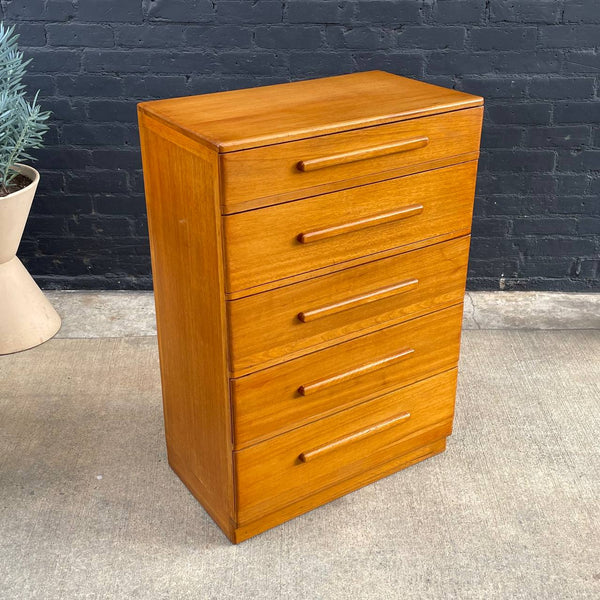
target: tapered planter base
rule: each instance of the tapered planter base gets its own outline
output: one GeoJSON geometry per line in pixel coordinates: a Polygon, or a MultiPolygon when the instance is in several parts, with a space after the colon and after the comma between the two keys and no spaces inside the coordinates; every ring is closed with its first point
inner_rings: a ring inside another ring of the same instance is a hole
{"type": "Polygon", "coordinates": [[[16,256],[7,262],[0,265],[0,354],[7,354],[17,352],[31,348],[45,342],[57,333],[61,325],[61,319],[19,259],[16,256]]]}

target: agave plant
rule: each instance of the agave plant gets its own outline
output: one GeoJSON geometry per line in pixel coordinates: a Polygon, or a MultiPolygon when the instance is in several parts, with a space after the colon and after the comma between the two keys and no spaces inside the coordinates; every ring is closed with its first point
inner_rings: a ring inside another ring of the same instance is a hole
{"type": "Polygon", "coordinates": [[[0,21],[0,196],[10,193],[9,185],[18,174],[13,165],[23,161],[33,161],[34,157],[29,154],[29,150],[41,147],[43,135],[48,129],[46,122],[50,115],[50,112],[43,112],[37,102],[39,91],[30,103],[25,98],[25,88],[23,80],[29,60],[25,60],[17,45],[18,34],[14,33],[14,27],[5,27],[0,21]]]}

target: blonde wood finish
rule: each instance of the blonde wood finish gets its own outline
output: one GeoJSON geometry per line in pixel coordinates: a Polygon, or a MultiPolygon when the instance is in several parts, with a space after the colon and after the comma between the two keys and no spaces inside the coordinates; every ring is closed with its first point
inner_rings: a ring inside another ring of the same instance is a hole
{"type": "Polygon", "coordinates": [[[299,386],[298,393],[302,396],[312,395],[340,384],[365,375],[397,363],[411,357],[415,352],[413,348],[406,348],[390,356],[387,356],[334,375],[319,379],[310,383],[299,386]]]}
{"type": "Polygon", "coordinates": [[[325,168],[359,161],[413,150],[424,147],[429,143],[429,137],[418,137],[412,139],[386,144],[328,156],[299,161],[297,166],[300,171],[307,172],[325,168]]]}
{"type": "Polygon", "coordinates": [[[265,87],[141,103],[140,110],[161,120],[177,131],[220,152],[228,152],[300,139],[447,112],[483,104],[483,98],[378,71],[373,71],[315,80],[310,80],[265,87]]]}
{"type": "Polygon", "coordinates": [[[231,389],[235,415],[234,431],[235,448],[239,449],[279,434],[293,427],[301,426],[364,400],[456,366],[458,362],[462,308],[462,304],[390,327],[296,359],[231,381],[231,389]],[[392,361],[378,369],[368,370],[361,376],[347,378],[333,385],[324,385],[319,392],[303,396],[298,388],[307,382],[333,378],[341,372],[351,371],[402,352],[407,348],[415,351],[401,361],[392,361]]]}
{"type": "Polygon", "coordinates": [[[227,291],[249,290],[265,282],[282,280],[299,273],[309,273],[317,269],[341,264],[358,257],[374,256],[379,252],[409,244],[415,240],[428,240],[433,243],[436,237],[449,233],[469,233],[475,187],[476,161],[445,168],[294,202],[224,217],[224,226],[227,243],[227,291]],[[423,211],[408,219],[394,220],[308,244],[299,243],[297,237],[301,232],[325,230],[340,223],[341,219],[351,223],[396,210],[402,206],[423,205],[423,211]]]}
{"type": "Polygon", "coordinates": [[[230,325],[230,355],[233,374],[237,377],[302,355],[309,349],[318,350],[363,334],[461,302],[464,294],[469,246],[469,237],[463,237],[410,252],[371,262],[355,267],[267,292],[228,302],[230,325]],[[372,290],[393,289],[398,282],[410,281],[418,279],[418,285],[398,288],[400,294],[378,295],[372,290]],[[310,314],[315,306],[319,318],[310,317],[303,321],[297,316],[310,314]],[[353,298],[364,298],[365,302],[349,300],[353,298]],[[326,314],[319,313],[319,307],[325,307],[326,314]],[[336,306],[345,309],[336,312],[336,306]]]}
{"type": "Polygon", "coordinates": [[[299,242],[305,244],[323,240],[347,233],[359,231],[367,228],[394,222],[412,217],[421,214],[425,208],[420,204],[413,204],[415,205],[406,206],[391,212],[370,216],[356,221],[328,227],[324,229],[302,233],[297,236],[299,242]]]}
{"type": "Polygon", "coordinates": [[[402,445],[397,445],[398,453],[403,452],[405,448],[417,440],[420,447],[405,454],[400,455],[388,462],[362,472],[355,476],[325,488],[309,496],[296,501],[280,509],[265,515],[250,523],[240,524],[229,538],[236,543],[240,543],[267,530],[367,485],[382,478],[386,477],[445,451],[446,447],[446,438],[451,432],[451,422],[447,421],[421,431],[416,436],[408,436],[402,445]]]}
{"type": "Polygon", "coordinates": [[[301,322],[306,323],[335,314],[373,302],[392,297],[402,293],[406,293],[416,289],[419,283],[418,279],[408,279],[399,283],[383,288],[371,291],[365,294],[346,299],[329,305],[298,313],[298,318],[301,322]]]}
{"type": "Polygon", "coordinates": [[[399,415],[387,420],[370,426],[357,432],[352,433],[346,436],[333,441],[334,442],[328,442],[309,451],[303,452],[299,455],[300,462],[308,462],[319,458],[326,454],[334,451],[343,447],[354,443],[375,434],[380,433],[388,429],[405,421],[411,417],[411,413],[404,412],[399,415]]]}
{"type": "Polygon", "coordinates": [[[253,207],[270,205],[308,196],[307,190],[326,183],[338,182],[338,189],[348,187],[348,182],[353,178],[369,175],[372,181],[386,179],[385,171],[409,165],[413,173],[422,170],[419,165],[436,159],[478,151],[482,116],[481,107],[439,115],[341,133],[221,155],[223,205],[226,213],[238,210],[249,201],[254,201],[253,207]],[[298,162],[321,158],[328,155],[367,152],[370,147],[395,143],[398,139],[428,137],[428,144],[407,152],[377,156],[356,162],[347,163],[307,172],[298,170],[298,162]],[[255,199],[263,199],[258,205],[255,199]]]}
{"type": "Polygon", "coordinates": [[[235,453],[235,467],[238,484],[237,502],[239,523],[246,523],[296,500],[412,450],[423,444],[413,438],[400,452],[396,445],[405,443],[408,436],[440,422],[452,422],[456,381],[455,369],[348,409],[235,453]],[[337,438],[354,437],[348,443],[340,444],[312,460],[304,461],[299,457],[309,448],[330,444],[337,438]],[[373,435],[359,435],[370,428],[381,428],[373,435]],[[404,413],[410,413],[410,418],[397,419],[404,413]]]}
{"type": "Polygon", "coordinates": [[[451,433],[473,194],[482,115],[481,98],[379,72],[372,72],[263,88],[140,104],[139,116],[153,264],[166,435],[169,464],[229,538],[236,543],[379,478],[443,451],[451,433]]]}
{"type": "Polygon", "coordinates": [[[231,441],[231,418],[228,401],[227,356],[227,336],[222,249],[218,195],[218,156],[200,144],[192,144],[184,137],[141,114],[140,123],[144,173],[150,235],[164,408],[165,429],[169,461],[176,454],[182,479],[194,481],[195,492],[219,524],[228,523],[234,515],[231,441]]]}

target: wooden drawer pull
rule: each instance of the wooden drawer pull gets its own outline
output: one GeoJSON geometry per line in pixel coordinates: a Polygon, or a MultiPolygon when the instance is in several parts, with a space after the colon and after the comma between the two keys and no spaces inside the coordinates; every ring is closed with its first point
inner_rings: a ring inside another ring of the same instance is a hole
{"type": "Polygon", "coordinates": [[[400,294],[415,289],[418,284],[418,279],[408,279],[397,284],[369,292],[365,294],[346,299],[334,304],[306,311],[300,312],[297,316],[300,321],[305,323],[353,308],[400,294]]]}
{"type": "Polygon", "coordinates": [[[407,411],[397,416],[386,421],[377,424],[365,429],[316,448],[302,453],[299,456],[300,461],[307,462],[315,459],[322,455],[351,443],[358,441],[392,427],[410,418],[411,414],[407,411]]]}
{"type": "Polygon", "coordinates": [[[423,136],[415,138],[353,151],[312,159],[302,160],[297,163],[298,170],[305,172],[309,172],[329,167],[385,156],[392,154],[409,151],[425,147],[430,142],[428,137],[423,136]]]}
{"type": "Polygon", "coordinates": [[[321,240],[356,231],[374,226],[388,223],[412,217],[422,213],[424,209],[423,205],[417,204],[406,206],[394,211],[376,215],[352,222],[330,227],[323,229],[298,234],[297,239],[299,242],[304,244],[321,240]]]}
{"type": "Polygon", "coordinates": [[[327,378],[318,380],[308,384],[299,387],[298,392],[303,396],[309,395],[351,379],[364,375],[388,366],[403,359],[407,358],[414,353],[414,349],[410,348],[406,348],[396,354],[356,368],[346,372],[327,378]]]}

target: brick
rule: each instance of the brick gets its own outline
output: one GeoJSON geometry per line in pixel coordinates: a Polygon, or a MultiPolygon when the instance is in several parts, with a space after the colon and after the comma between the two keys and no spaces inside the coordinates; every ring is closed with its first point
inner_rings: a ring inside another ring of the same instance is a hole
{"type": "Polygon", "coordinates": [[[546,125],[550,124],[551,112],[551,105],[546,103],[536,103],[530,102],[525,104],[497,104],[487,107],[487,113],[488,119],[495,124],[527,124],[546,125]]]}
{"type": "Polygon", "coordinates": [[[600,4],[592,0],[569,0],[565,3],[563,17],[564,22],[584,22],[589,23],[591,22],[600,23],[600,4]]]}
{"type": "Polygon", "coordinates": [[[356,17],[357,21],[373,23],[382,23],[388,26],[396,26],[411,23],[421,23],[421,13],[419,3],[411,0],[364,0],[358,2],[356,17]]]}
{"type": "Polygon", "coordinates": [[[600,171],[600,149],[595,150],[587,150],[571,152],[563,154],[559,157],[558,166],[561,171],[600,171]]]}
{"type": "Polygon", "coordinates": [[[110,27],[102,25],[71,23],[65,24],[61,23],[57,23],[45,25],[48,38],[48,44],[52,46],[89,47],[110,47],[114,45],[113,32],[110,27]]]}
{"type": "Polygon", "coordinates": [[[591,135],[591,129],[587,126],[552,126],[550,127],[536,127],[528,129],[525,138],[525,144],[529,147],[551,148],[558,147],[570,148],[575,147],[582,146],[589,143],[591,135]]]}
{"type": "Polygon", "coordinates": [[[559,26],[540,27],[540,46],[550,48],[593,48],[599,46],[600,34],[600,25],[559,25],[559,26]]]}
{"type": "Polygon", "coordinates": [[[222,25],[218,26],[198,26],[186,28],[184,32],[184,40],[186,45],[190,46],[200,46],[206,48],[249,48],[252,43],[252,30],[248,28],[235,25],[222,25]]]}
{"type": "MultiPolygon", "coordinates": [[[[142,3],[138,0],[78,0],[77,20],[81,21],[100,22],[142,22],[143,17],[142,10],[142,3]]],[[[55,0],[51,0],[50,4],[55,0]]]]}
{"type": "Polygon", "coordinates": [[[117,124],[93,124],[87,123],[75,124],[69,123],[62,126],[62,138],[64,143],[68,145],[89,146],[91,147],[108,145],[111,146],[120,146],[124,144],[126,136],[123,125],[117,124]]]}
{"type": "Polygon", "coordinates": [[[54,96],[56,93],[55,76],[35,73],[31,74],[28,74],[23,78],[23,82],[30,94],[31,93],[40,90],[40,100],[43,101],[45,96],[54,96]]]}
{"type": "Polygon", "coordinates": [[[46,45],[46,31],[43,24],[37,24],[29,22],[24,23],[15,23],[15,32],[18,36],[18,43],[20,48],[29,47],[40,47],[46,45]]]}
{"type": "Polygon", "coordinates": [[[163,20],[171,22],[209,22],[215,19],[215,12],[214,3],[209,0],[152,0],[148,6],[147,15],[149,20],[163,20]]]}
{"type": "Polygon", "coordinates": [[[462,77],[459,83],[459,89],[472,94],[480,95],[487,99],[492,98],[525,98],[528,84],[528,79],[518,79],[510,77],[494,78],[486,75],[477,77],[462,77]]]}
{"type": "Polygon", "coordinates": [[[556,177],[558,188],[558,195],[581,195],[586,193],[589,187],[590,179],[587,174],[578,174],[574,175],[570,174],[558,174],[556,177]]]}
{"type": "Polygon", "coordinates": [[[510,227],[510,221],[505,218],[474,218],[472,228],[472,236],[477,237],[504,237],[509,233],[510,227]]]}
{"type": "Polygon", "coordinates": [[[565,72],[576,73],[600,73],[600,53],[589,51],[579,51],[575,50],[566,53],[564,66],[565,72]]]}
{"type": "Polygon", "coordinates": [[[443,0],[436,3],[434,14],[435,20],[441,23],[457,23],[461,24],[472,23],[478,23],[484,18],[484,8],[485,4],[479,0],[443,0]]]}
{"type": "Polygon", "coordinates": [[[513,148],[520,145],[523,137],[523,128],[503,126],[498,127],[492,126],[486,126],[483,131],[481,144],[483,148],[513,148]]]}
{"type": "Polygon", "coordinates": [[[534,27],[511,27],[507,28],[491,27],[473,28],[470,31],[470,40],[472,48],[477,51],[484,50],[531,50],[536,47],[537,35],[537,29],[534,27]]]}
{"type": "Polygon", "coordinates": [[[427,72],[431,74],[451,74],[455,75],[470,74],[486,74],[492,71],[491,57],[489,53],[482,53],[450,51],[444,52],[433,52],[429,58],[426,67],[427,72]]]}
{"type": "Polygon", "coordinates": [[[493,63],[494,68],[500,73],[527,74],[534,74],[557,73],[561,71],[562,56],[559,52],[553,51],[519,52],[503,52],[499,51],[490,59],[493,63]]]}
{"type": "Polygon", "coordinates": [[[111,193],[127,191],[127,177],[126,172],[113,169],[107,170],[96,170],[83,173],[68,173],[66,182],[67,191],[76,193],[86,191],[91,188],[98,192],[106,192],[111,193]]]}
{"type": "Polygon", "coordinates": [[[257,24],[278,23],[282,22],[283,8],[283,2],[279,1],[263,0],[254,0],[250,2],[247,0],[237,0],[233,1],[225,0],[219,0],[215,2],[216,10],[216,14],[219,21],[231,24],[257,24]]]}
{"type": "Polygon", "coordinates": [[[115,215],[133,215],[131,216],[145,215],[146,210],[144,197],[142,195],[138,196],[127,194],[122,195],[116,194],[97,194],[93,196],[93,203],[96,213],[100,214],[115,215]]]}
{"type": "Polygon", "coordinates": [[[320,52],[307,52],[309,53],[291,52],[289,60],[289,67],[292,77],[303,78],[311,76],[321,76],[334,75],[352,72],[354,70],[351,57],[346,53],[342,53],[320,52]]]}
{"type": "Polygon", "coordinates": [[[528,250],[532,256],[554,257],[557,256],[591,256],[595,251],[595,246],[593,240],[583,239],[556,237],[550,237],[546,238],[539,238],[532,240],[528,250]]]}
{"type": "Polygon", "coordinates": [[[554,0],[490,0],[490,20],[494,22],[543,23],[549,24],[557,22],[559,17],[559,3],[554,0]]]}
{"type": "Polygon", "coordinates": [[[555,122],[560,123],[596,123],[600,122],[600,102],[594,100],[587,102],[579,102],[557,103],[555,107],[554,116],[555,122]]]}
{"type": "Polygon", "coordinates": [[[320,47],[322,43],[322,33],[320,28],[316,26],[299,26],[291,28],[288,26],[268,26],[266,27],[257,27],[255,33],[255,43],[259,48],[276,49],[296,48],[297,49],[316,49],[320,47]]]}
{"type": "Polygon", "coordinates": [[[53,49],[52,53],[40,48],[33,48],[28,50],[24,53],[26,58],[31,58],[32,62],[27,67],[30,72],[40,73],[59,72],[75,72],[80,70],[81,54],[73,50],[61,50],[53,49]]]}
{"type": "Polygon", "coordinates": [[[129,172],[142,169],[141,154],[138,148],[101,148],[92,150],[92,163],[96,169],[111,169],[129,172]]]}
{"type": "Polygon", "coordinates": [[[354,61],[358,70],[382,70],[409,77],[419,78],[423,76],[424,59],[421,54],[414,53],[390,52],[357,52],[353,54],[354,61]]]}
{"type": "Polygon", "coordinates": [[[554,152],[550,151],[534,150],[501,150],[490,150],[483,154],[481,160],[482,168],[495,171],[512,171],[516,172],[531,171],[539,172],[550,171],[554,168],[555,158],[554,152]]]}
{"type": "Polygon", "coordinates": [[[536,216],[527,218],[518,218],[513,220],[513,231],[515,235],[575,235],[577,228],[577,219],[571,218],[558,218],[554,217],[546,218],[542,218],[536,216]]]}
{"type": "Polygon", "coordinates": [[[543,257],[527,258],[519,271],[519,276],[524,277],[542,277],[555,278],[571,276],[575,260],[571,256],[563,257],[558,257],[554,256],[549,258],[543,257]]]}
{"type": "Polygon", "coordinates": [[[58,97],[60,98],[44,98],[44,109],[52,112],[51,119],[53,122],[60,121],[69,122],[85,120],[86,116],[86,107],[85,102],[81,99],[73,99],[58,97]]]}
{"type": "Polygon", "coordinates": [[[116,44],[121,47],[132,48],[165,48],[178,47],[184,45],[184,37],[185,27],[182,25],[139,25],[123,24],[115,28],[115,34],[116,44]]]}
{"type": "Polygon", "coordinates": [[[56,85],[58,92],[61,96],[100,97],[115,97],[123,94],[123,82],[121,77],[100,74],[64,75],[60,74],[55,76],[56,85]]]}
{"type": "Polygon", "coordinates": [[[335,26],[331,26],[326,29],[325,37],[328,46],[335,49],[344,48],[368,50],[386,49],[394,46],[395,42],[395,32],[389,31],[374,27],[364,27],[344,28],[335,26]]]}
{"type": "Polygon", "coordinates": [[[135,103],[124,100],[109,99],[105,100],[93,100],[88,103],[88,116],[91,121],[112,122],[123,122],[128,123],[135,122],[137,116],[135,103]]]}
{"type": "Polygon", "coordinates": [[[285,14],[286,20],[290,23],[340,24],[350,23],[354,13],[355,6],[355,2],[341,2],[337,0],[295,0],[286,3],[286,10],[285,14]]]}
{"type": "Polygon", "coordinates": [[[267,52],[254,52],[232,51],[230,52],[223,52],[219,54],[218,61],[219,66],[223,73],[249,73],[257,75],[270,74],[284,68],[286,63],[284,59],[279,53],[267,52]]]}
{"type": "Polygon", "coordinates": [[[530,80],[529,89],[529,94],[532,98],[555,99],[582,99],[594,97],[594,79],[590,77],[582,78],[572,78],[552,77],[550,78],[538,78],[530,80]]]}
{"type": "Polygon", "coordinates": [[[11,0],[4,3],[4,15],[6,19],[20,21],[26,20],[43,21],[66,21],[72,18],[75,14],[74,0],[11,0]]]}
{"type": "Polygon", "coordinates": [[[149,99],[183,96],[189,93],[186,77],[182,75],[139,75],[128,75],[121,79],[124,90],[124,96],[132,98],[149,99]]]}
{"type": "Polygon", "coordinates": [[[589,235],[600,236],[600,218],[596,217],[585,217],[577,220],[578,226],[578,233],[585,235],[589,235]]]}
{"type": "Polygon", "coordinates": [[[458,50],[463,48],[465,43],[466,31],[465,27],[430,27],[407,26],[402,28],[398,35],[398,44],[402,47],[425,49],[447,49],[458,50]]]}
{"type": "MultiPolygon", "coordinates": [[[[574,196],[565,195],[555,199],[552,208],[552,212],[559,214],[589,215],[600,214],[600,205],[596,197],[574,196]]],[[[591,193],[594,193],[593,188],[591,193]]]]}

